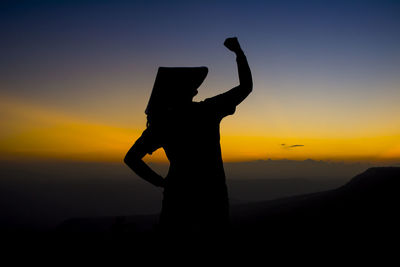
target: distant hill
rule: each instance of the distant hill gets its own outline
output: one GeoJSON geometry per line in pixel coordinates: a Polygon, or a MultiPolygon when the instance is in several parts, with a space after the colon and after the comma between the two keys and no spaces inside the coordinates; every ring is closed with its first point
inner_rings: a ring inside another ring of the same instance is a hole
{"type": "MultiPolygon", "coordinates": [[[[250,238],[264,240],[289,240],[301,238],[314,238],[327,240],[347,236],[361,237],[365,238],[369,237],[392,234],[396,232],[399,224],[398,213],[399,208],[400,168],[396,167],[375,167],[368,170],[356,176],[349,182],[337,189],[268,201],[251,203],[232,206],[231,212],[232,218],[232,230],[231,235],[241,240],[250,238]]],[[[140,236],[154,232],[154,227],[157,221],[157,215],[74,219],[68,220],[59,226],[59,231],[65,233],[83,234],[88,233],[109,236],[116,235],[134,240],[134,236],[140,236]]]]}
{"type": "Polygon", "coordinates": [[[232,209],[232,214],[234,230],[245,236],[257,236],[261,238],[267,237],[276,239],[283,238],[338,238],[346,236],[353,236],[359,238],[364,238],[398,234],[399,217],[398,215],[400,199],[400,167],[375,167],[368,170],[356,176],[348,183],[336,189],[332,190],[271,201],[240,205],[232,209]]]}
{"type": "MultiPolygon", "coordinates": [[[[133,173],[123,162],[117,163],[63,162],[0,162],[0,203],[13,203],[13,205],[0,205],[0,230],[7,231],[11,229],[29,229],[46,230],[54,227],[68,218],[89,217],[102,217],[110,215],[150,214],[159,212],[161,208],[162,190],[154,187],[133,173]]],[[[229,162],[225,164],[227,183],[231,205],[242,203],[257,202],[332,189],[344,184],[357,174],[364,171],[370,167],[371,163],[351,163],[309,160],[300,161],[292,160],[259,160],[246,162],[229,162]]],[[[161,164],[150,163],[161,175],[166,175],[168,168],[168,163],[161,164]]]]}

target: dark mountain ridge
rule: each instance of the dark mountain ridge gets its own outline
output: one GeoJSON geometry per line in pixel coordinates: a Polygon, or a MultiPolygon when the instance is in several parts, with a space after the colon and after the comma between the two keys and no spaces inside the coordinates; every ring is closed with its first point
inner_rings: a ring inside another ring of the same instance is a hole
{"type": "MultiPolygon", "coordinates": [[[[274,241],[281,240],[295,240],[302,238],[323,240],[338,239],[346,237],[361,238],[368,238],[384,236],[396,236],[399,223],[398,214],[398,190],[400,183],[400,167],[375,167],[368,170],[354,177],[351,181],[340,187],[332,190],[260,202],[236,205],[232,206],[231,210],[232,228],[230,232],[230,238],[237,240],[244,240],[253,239],[274,241]]],[[[73,233],[79,236],[88,233],[111,237],[116,236],[127,238],[133,240],[137,237],[141,237],[154,234],[154,226],[157,221],[158,215],[145,215],[141,216],[135,216],[82,219],[69,219],[59,226],[58,231],[62,233],[73,233]]]]}

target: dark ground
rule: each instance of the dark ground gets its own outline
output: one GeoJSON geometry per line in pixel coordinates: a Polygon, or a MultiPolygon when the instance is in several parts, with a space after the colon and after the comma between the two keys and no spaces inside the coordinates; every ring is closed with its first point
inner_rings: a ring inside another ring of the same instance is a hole
{"type": "MultiPolygon", "coordinates": [[[[237,201],[231,204],[231,229],[224,235],[210,235],[206,233],[201,235],[169,236],[160,235],[157,229],[158,212],[147,215],[89,216],[78,216],[57,223],[55,227],[32,227],[4,224],[2,234],[3,240],[9,248],[33,247],[43,244],[48,246],[76,248],[119,248],[137,252],[143,250],[147,251],[189,250],[203,248],[226,249],[231,252],[242,251],[295,251],[329,251],[357,248],[371,249],[386,248],[398,248],[399,232],[399,203],[400,167],[375,167],[363,172],[341,185],[329,184],[335,188],[313,193],[297,194],[293,197],[287,190],[288,196],[270,200],[259,199],[265,189],[278,188],[287,182],[296,187],[308,180],[297,180],[297,183],[284,179],[275,184],[271,180],[258,181],[252,185],[241,181],[231,181],[231,192],[236,196],[247,190],[254,192],[254,201],[246,203],[237,201]],[[233,192],[240,188],[245,191],[233,192]]],[[[19,204],[10,202],[10,205],[19,204]]]]}

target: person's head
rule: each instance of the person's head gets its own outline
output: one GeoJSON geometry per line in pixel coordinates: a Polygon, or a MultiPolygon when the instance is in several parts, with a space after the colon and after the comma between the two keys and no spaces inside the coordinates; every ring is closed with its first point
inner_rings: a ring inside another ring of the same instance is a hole
{"type": "Polygon", "coordinates": [[[207,67],[159,67],[151,96],[145,112],[148,117],[148,123],[156,117],[162,117],[170,111],[178,108],[193,101],[193,97],[197,95],[199,86],[201,85],[207,75],[208,71],[207,67]]]}
{"type": "Polygon", "coordinates": [[[173,88],[169,88],[167,91],[171,93],[164,97],[164,102],[172,108],[175,107],[183,105],[193,101],[194,95],[195,97],[198,93],[198,87],[201,85],[197,83],[196,84],[193,80],[191,85],[190,82],[185,83],[184,85],[180,85],[173,88]]]}

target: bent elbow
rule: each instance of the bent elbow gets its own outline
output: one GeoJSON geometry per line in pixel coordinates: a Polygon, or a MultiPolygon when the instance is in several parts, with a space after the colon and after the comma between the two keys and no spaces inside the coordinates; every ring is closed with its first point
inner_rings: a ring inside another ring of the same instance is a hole
{"type": "Polygon", "coordinates": [[[244,88],[247,94],[250,94],[252,92],[253,88],[253,84],[251,83],[250,83],[246,85],[245,84],[244,88]]]}
{"type": "Polygon", "coordinates": [[[253,86],[253,82],[251,77],[248,77],[250,78],[244,80],[242,84],[241,82],[241,88],[242,86],[243,90],[247,92],[248,94],[252,92],[253,86]]]}
{"type": "Polygon", "coordinates": [[[253,84],[252,83],[248,86],[248,90],[250,94],[251,93],[253,89],[253,84]]]}
{"type": "Polygon", "coordinates": [[[125,157],[124,158],[124,163],[128,165],[128,166],[132,166],[136,165],[136,163],[138,160],[135,156],[130,154],[131,153],[127,153],[125,157]]]}
{"type": "Polygon", "coordinates": [[[128,153],[124,158],[124,160],[123,160],[125,164],[129,165],[130,159],[128,155],[128,153]]]}

